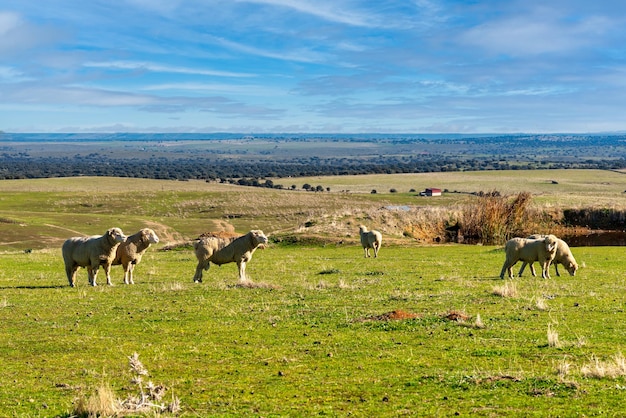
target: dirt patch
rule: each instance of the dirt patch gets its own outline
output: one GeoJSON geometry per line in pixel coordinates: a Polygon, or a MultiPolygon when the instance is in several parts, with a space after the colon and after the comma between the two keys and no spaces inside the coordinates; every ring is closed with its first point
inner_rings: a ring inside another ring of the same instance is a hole
{"type": "Polygon", "coordinates": [[[233,231],[217,231],[215,232],[211,231],[209,232],[205,232],[199,235],[198,237],[199,239],[212,237],[217,238],[232,238],[241,236],[241,234],[238,234],[233,231]]]}
{"type": "Polygon", "coordinates": [[[281,289],[281,287],[276,285],[263,282],[254,282],[250,280],[246,280],[244,281],[240,281],[233,285],[228,287],[241,288],[255,289],[257,288],[264,289],[268,289],[272,290],[281,289]]]}
{"type": "Polygon", "coordinates": [[[469,316],[466,314],[462,312],[456,311],[451,311],[443,315],[444,318],[451,321],[460,322],[464,322],[468,320],[469,316]]]}
{"type": "Polygon", "coordinates": [[[447,313],[442,316],[449,321],[462,322],[466,322],[469,318],[469,316],[463,312],[455,311],[451,311],[447,313]]]}
{"type": "Polygon", "coordinates": [[[380,321],[393,321],[402,320],[415,319],[420,317],[420,315],[402,310],[395,310],[380,315],[365,317],[354,320],[354,322],[380,321]]]}

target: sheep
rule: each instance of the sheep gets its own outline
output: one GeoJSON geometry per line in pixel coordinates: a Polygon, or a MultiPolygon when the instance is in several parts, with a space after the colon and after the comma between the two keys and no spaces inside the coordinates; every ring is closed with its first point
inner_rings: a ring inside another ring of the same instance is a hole
{"type": "Polygon", "coordinates": [[[65,265],[66,274],[71,287],[75,286],[75,280],[77,271],[79,267],[86,267],[88,274],[89,284],[93,286],[97,286],[96,279],[98,269],[101,265],[105,272],[108,285],[112,285],[110,275],[111,264],[115,256],[117,247],[127,239],[120,228],[111,228],[105,232],[102,236],[78,237],[73,237],[66,240],[62,246],[62,253],[65,265]]]}
{"type": "MultiPolygon", "coordinates": [[[[557,238],[558,244],[556,254],[552,263],[555,267],[556,273],[560,278],[560,274],[558,268],[558,264],[563,264],[571,276],[575,276],[578,266],[568,244],[564,241],[557,238]]],[[[532,262],[529,263],[524,261],[519,271],[518,276],[521,276],[527,264],[530,264],[530,269],[533,276],[537,276],[532,262]]],[[[538,239],[545,238],[545,235],[530,235],[528,239],[538,239]]]]}
{"type": "Polygon", "coordinates": [[[360,239],[366,258],[370,257],[369,249],[372,248],[374,251],[374,257],[376,258],[380,249],[382,242],[382,234],[378,231],[374,230],[368,231],[366,227],[361,224],[359,228],[360,239]]]}
{"type": "Polygon", "coordinates": [[[557,238],[553,235],[549,235],[544,238],[540,239],[512,238],[505,245],[506,258],[500,274],[500,279],[504,278],[505,271],[508,271],[509,278],[513,278],[512,266],[519,260],[530,262],[539,261],[542,265],[542,278],[550,278],[548,269],[551,262],[554,258],[556,254],[558,246],[557,238]]]}
{"type": "Polygon", "coordinates": [[[209,270],[210,262],[219,266],[223,264],[234,262],[237,263],[239,270],[239,281],[242,282],[246,280],[246,276],[245,271],[246,263],[250,261],[255,250],[268,242],[268,239],[261,230],[252,230],[243,236],[226,238],[214,236],[202,237],[195,241],[193,245],[198,262],[193,280],[197,283],[202,281],[202,270],[209,270]]]}
{"type": "Polygon", "coordinates": [[[115,257],[112,262],[112,265],[122,265],[124,270],[124,284],[134,284],[133,273],[136,264],[139,264],[145,251],[149,248],[151,244],[155,244],[159,242],[159,238],[153,230],[149,228],[144,228],[132,235],[127,237],[126,241],[120,244],[117,248],[115,257]]]}

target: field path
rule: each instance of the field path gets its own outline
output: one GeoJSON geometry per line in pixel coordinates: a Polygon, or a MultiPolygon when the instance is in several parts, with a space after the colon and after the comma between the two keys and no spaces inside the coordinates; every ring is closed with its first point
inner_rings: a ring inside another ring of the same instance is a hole
{"type": "Polygon", "coordinates": [[[170,227],[164,224],[152,221],[144,220],[143,221],[149,228],[153,229],[159,238],[160,242],[167,242],[171,243],[184,241],[185,239],[181,234],[175,231],[170,227]]]}

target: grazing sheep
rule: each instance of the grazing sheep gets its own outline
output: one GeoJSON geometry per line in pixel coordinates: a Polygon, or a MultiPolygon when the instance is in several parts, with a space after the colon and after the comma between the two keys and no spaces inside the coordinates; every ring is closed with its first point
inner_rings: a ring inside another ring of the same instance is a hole
{"type": "Polygon", "coordinates": [[[194,248],[198,263],[194,277],[194,282],[202,282],[202,270],[209,270],[210,262],[219,266],[227,263],[236,262],[239,268],[239,281],[246,281],[245,269],[246,263],[250,261],[255,250],[269,241],[261,230],[252,230],[245,235],[237,237],[226,238],[214,236],[202,237],[194,242],[194,248]]]}
{"type": "Polygon", "coordinates": [[[550,278],[548,269],[550,264],[556,255],[558,244],[557,238],[553,235],[549,235],[544,238],[540,239],[512,238],[505,245],[506,259],[501,270],[500,279],[504,278],[505,271],[508,271],[509,278],[513,278],[512,266],[519,260],[530,262],[539,261],[542,265],[542,278],[550,278]]]}
{"type": "Polygon", "coordinates": [[[76,274],[79,267],[86,267],[88,274],[89,284],[93,286],[97,286],[96,279],[99,266],[102,266],[105,272],[107,280],[107,284],[111,285],[110,272],[111,264],[115,256],[117,248],[126,238],[120,228],[111,228],[103,236],[79,237],[73,237],[66,240],[62,247],[62,253],[65,265],[65,269],[70,286],[74,287],[76,274]]]}
{"type": "MultiPolygon", "coordinates": [[[[568,244],[564,241],[557,238],[558,244],[556,254],[552,263],[555,267],[556,273],[560,278],[560,274],[558,268],[558,264],[562,264],[567,270],[571,276],[575,276],[578,266],[568,244]]],[[[532,262],[528,262],[524,261],[519,271],[518,276],[521,276],[527,264],[530,264],[530,269],[533,276],[537,276],[532,262]]],[[[538,239],[545,238],[545,235],[530,235],[528,239],[538,239]]]]}
{"type": "Polygon", "coordinates": [[[382,235],[379,231],[373,230],[369,232],[365,226],[361,225],[359,228],[360,238],[361,243],[363,247],[366,258],[370,256],[369,250],[371,247],[374,251],[374,257],[376,258],[382,243],[382,235]]]}
{"type": "Polygon", "coordinates": [[[148,228],[144,228],[132,235],[127,237],[126,241],[120,244],[117,248],[116,255],[112,262],[112,265],[122,265],[124,269],[124,284],[134,284],[133,275],[134,268],[141,260],[142,256],[151,244],[155,244],[159,242],[159,238],[153,230],[148,228]]]}

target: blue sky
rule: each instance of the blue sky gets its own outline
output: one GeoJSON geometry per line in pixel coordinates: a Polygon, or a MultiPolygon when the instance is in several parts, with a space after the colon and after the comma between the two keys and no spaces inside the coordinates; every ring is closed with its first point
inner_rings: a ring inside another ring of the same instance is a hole
{"type": "Polygon", "coordinates": [[[491,0],[487,1],[389,0],[0,0],[0,130],[11,132],[259,132],[416,133],[615,132],[626,131],[626,2],[602,0],[491,0]]]}

